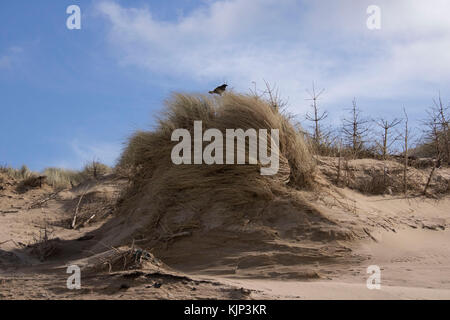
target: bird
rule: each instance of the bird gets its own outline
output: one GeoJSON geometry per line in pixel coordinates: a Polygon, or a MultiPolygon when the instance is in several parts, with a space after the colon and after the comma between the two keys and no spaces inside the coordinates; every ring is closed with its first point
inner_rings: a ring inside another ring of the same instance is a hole
{"type": "Polygon", "coordinates": [[[216,87],[213,91],[209,91],[210,94],[216,94],[221,95],[226,91],[226,87],[228,86],[227,84],[223,84],[223,85],[216,87]]]}

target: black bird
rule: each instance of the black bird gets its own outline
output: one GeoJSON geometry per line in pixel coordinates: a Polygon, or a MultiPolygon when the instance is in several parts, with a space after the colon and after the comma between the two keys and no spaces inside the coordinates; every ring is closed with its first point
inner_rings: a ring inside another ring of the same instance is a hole
{"type": "Polygon", "coordinates": [[[216,94],[221,95],[226,91],[226,87],[228,86],[227,84],[223,84],[223,85],[216,87],[213,91],[209,91],[210,94],[216,94]]]}

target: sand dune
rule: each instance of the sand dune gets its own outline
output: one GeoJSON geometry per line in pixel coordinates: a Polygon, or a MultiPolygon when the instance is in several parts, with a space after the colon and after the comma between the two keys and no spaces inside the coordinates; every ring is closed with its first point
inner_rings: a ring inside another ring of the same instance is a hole
{"type": "Polygon", "coordinates": [[[69,189],[58,191],[48,185],[33,184],[30,188],[18,188],[22,183],[7,176],[1,177],[0,204],[0,294],[7,299],[27,298],[90,299],[98,298],[181,299],[193,298],[250,299],[260,298],[269,299],[389,299],[450,298],[450,259],[448,227],[450,223],[449,168],[437,168],[425,197],[422,191],[432,168],[409,168],[406,183],[408,194],[403,193],[401,165],[395,161],[368,159],[347,160],[341,173],[338,159],[314,156],[304,136],[295,129],[290,120],[269,103],[254,97],[230,93],[218,99],[193,95],[175,95],[154,131],[135,133],[125,150],[114,174],[97,176],[69,189]],[[199,118],[206,128],[279,129],[279,172],[274,175],[260,175],[262,163],[246,164],[176,165],[170,161],[173,144],[171,134],[174,128],[183,128],[189,132],[199,118]],[[82,283],[80,290],[69,290],[67,267],[75,265],[80,268],[82,283]],[[381,289],[368,290],[366,283],[368,278],[367,267],[376,265],[380,269],[381,289]]]}
{"type": "MultiPolygon", "coordinates": [[[[28,209],[30,205],[49,195],[50,190],[43,188],[19,195],[10,190],[2,190],[0,211],[18,211],[0,214],[0,281],[2,298],[13,299],[28,298],[39,299],[54,298],[61,299],[132,298],[165,299],[169,298],[274,299],[450,299],[450,234],[448,230],[450,198],[446,197],[439,200],[420,198],[404,199],[394,196],[366,196],[348,189],[340,189],[342,199],[352,199],[356,209],[349,212],[339,205],[330,206],[331,196],[318,199],[312,194],[303,194],[313,208],[321,212],[323,221],[313,228],[309,240],[298,238],[283,214],[287,209],[277,204],[279,219],[271,221],[271,225],[287,233],[279,236],[273,235],[274,229],[260,227],[256,233],[249,233],[245,239],[233,237],[230,233],[216,234],[200,246],[201,241],[194,236],[178,237],[167,243],[167,248],[155,250],[155,256],[164,261],[164,266],[153,270],[149,265],[136,269],[139,273],[127,277],[132,270],[93,273],[87,271],[82,290],[69,291],[64,285],[67,278],[65,267],[75,261],[81,265],[98,265],[98,260],[93,259],[95,252],[112,251],[107,242],[110,237],[107,232],[117,227],[117,221],[111,216],[77,230],[71,230],[62,222],[70,220],[73,214],[70,204],[79,197],[80,190],[64,191],[40,208],[28,209]],[[55,252],[42,263],[26,244],[32,244],[43,227],[49,228],[55,241],[55,252]],[[366,288],[367,266],[375,264],[381,267],[381,290],[370,290],[366,288]],[[227,236],[230,242],[220,244],[227,236]],[[263,239],[262,243],[254,244],[263,239]]],[[[120,181],[104,180],[91,187],[94,191],[113,194],[124,185],[120,181]]]]}

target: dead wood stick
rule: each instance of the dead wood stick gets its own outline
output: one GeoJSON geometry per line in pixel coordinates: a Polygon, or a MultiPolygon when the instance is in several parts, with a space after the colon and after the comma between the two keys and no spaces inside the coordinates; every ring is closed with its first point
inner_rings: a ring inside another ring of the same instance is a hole
{"type": "Polygon", "coordinates": [[[37,208],[37,207],[41,206],[50,200],[54,199],[58,194],[59,193],[54,193],[52,194],[46,198],[38,201],[30,205],[29,209],[37,208]]]}
{"type": "Polygon", "coordinates": [[[72,223],[72,229],[75,229],[76,222],[78,214],[80,204],[84,196],[87,192],[87,190],[85,190],[82,195],[81,195],[76,207],[75,212],[72,223]]]}
{"type": "MultiPolygon", "coordinates": [[[[94,213],[90,218],[83,223],[81,225],[84,226],[88,224],[91,220],[95,218],[96,215],[94,213]]],[[[77,229],[80,225],[79,225],[74,228],[75,229],[77,229]]]]}
{"type": "Polygon", "coordinates": [[[26,246],[24,245],[23,244],[19,242],[19,243],[12,239],[10,239],[2,242],[0,242],[0,245],[2,245],[6,243],[11,242],[19,248],[22,248],[26,246]]]}

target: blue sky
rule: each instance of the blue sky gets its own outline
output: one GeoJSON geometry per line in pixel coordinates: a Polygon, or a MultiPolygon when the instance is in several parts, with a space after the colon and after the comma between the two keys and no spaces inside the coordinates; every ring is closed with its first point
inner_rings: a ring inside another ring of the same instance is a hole
{"type": "Polygon", "coordinates": [[[204,92],[225,81],[236,91],[247,91],[255,85],[263,90],[264,79],[278,86],[281,94],[289,101],[289,110],[301,116],[309,109],[305,90],[314,82],[325,89],[321,105],[330,112],[329,122],[337,124],[355,96],[361,109],[371,116],[400,117],[404,105],[415,122],[425,116],[424,110],[440,90],[445,102],[449,101],[450,67],[450,3],[444,0],[352,1],[237,0],[217,1],[130,1],[2,0],[0,6],[0,165],[18,166],[26,164],[35,171],[50,166],[77,168],[94,159],[113,164],[128,136],[137,129],[150,128],[164,100],[173,91],[204,92]],[[82,30],[67,30],[66,25],[66,8],[73,4],[79,5],[82,13],[82,30]],[[381,7],[381,30],[368,30],[366,9],[371,3],[381,7]]]}

